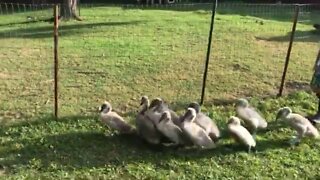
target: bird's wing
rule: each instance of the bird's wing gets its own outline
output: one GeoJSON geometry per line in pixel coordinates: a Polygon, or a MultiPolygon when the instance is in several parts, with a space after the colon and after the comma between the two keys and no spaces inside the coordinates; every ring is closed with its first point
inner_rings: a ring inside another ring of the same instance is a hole
{"type": "Polygon", "coordinates": [[[202,128],[208,133],[210,137],[215,139],[219,137],[220,137],[220,132],[217,126],[213,120],[207,116],[202,113],[198,113],[196,118],[195,123],[202,128]]]}
{"type": "Polygon", "coordinates": [[[319,131],[311,124],[309,124],[307,130],[307,135],[314,137],[319,137],[319,131]]]}
{"type": "Polygon", "coordinates": [[[237,140],[242,141],[240,142],[248,145],[255,146],[255,141],[252,136],[247,129],[242,126],[232,126],[231,128],[230,126],[230,131],[231,131],[233,135],[237,137],[237,140]]]}
{"type": "Polygon", "coordinates": [[[182,125],[181,124],[181,119],[177,114],[177,113],[172,110],[169,110],[171,115],[171,118],[174,124],[178,126],[182,125]]]}
{"type": "Polygon", "coordinates": [[[288,119],[292,122],[296,124],[300,124],[305,125],[311,124],[309,120],[302,116],[302,115],[294,113],[291,113],[288,117],[288,119]]]}
{"type": "Polygon", "coordinates": [[[158,124],[159,121],[162,115],[163,114],[152,110],[149,110],[145,112],[145,116],[152,121],[153,121],[154,124],[158,124]]]}
{"type": "Polygon", "coordinates": [[[245,111],[247,115],[247,116],[249,119],[253,119],[257,121],[258,123],[258,127],[262,128],[266,128],[267,126],[267,121],[263,118],[259,112],[257,112],[257,110],[252,107],[249,107],[245,109],[245,111]]]}
{"type": "Polygon", "coordinates": [[[297,125],[297,128],[302,129],[306,129],[306,133],[307,135],[316,137],[319,136],[319,132],[318,131],[310,122],[310,121],[301,115],[300,114],[292,113],[289,117],[291,122],[295,124],[296,127],[297,125]]]}
{"type": "Polygon", "coordinates": [[[260,120],[261,121],[265,121],[265,120],[261,115],[261,114],[256,111],[257,110],[251,107],[250,107],[246,109],[248,110],[247,111],[250,117],[253,117],[260,120]]]}
{"type": "Polygon", "coordinates": [[[150,120],[146,117],[141,114],[137,116],[137,124],[136,124],[138,131],[140,135],[141,136],[149,142],[155,144],[161,143],[160,142],[160,137],[161,137],[160,133],[156,128],[152,121],[150,120]]]}
{"type": "Polygon", "coordinates": [[[155,126],[153,122],[145,116],[141,114],[138,114],[137,118],[136,119],[136,126],[140,129],[155,129],[155,126]]]}
{"type": "Polygon", "coordinates": [[[197,134],[196,137],[198,144],[199,145],[203,146],[204,147],[210,146],[210,145],[214,144],[213,138],[212,140],[211,137],[201,128],[199,128],[199,129],[196,134],[197,134]]]}
{"type": "Polygon", "coordinates": [[[130,131],[134,128],[126,122],[121,116],[114,112],[111,112],[110,114],[111,120],[110,118],[110,122],[116,126],[117,128],[118,129],[125,132],[126,131],[130,131]]]}

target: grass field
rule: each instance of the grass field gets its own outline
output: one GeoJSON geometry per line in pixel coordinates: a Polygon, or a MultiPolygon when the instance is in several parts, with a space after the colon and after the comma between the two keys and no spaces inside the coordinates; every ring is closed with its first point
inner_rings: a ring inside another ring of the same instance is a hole
{"type": "Polygon", "coordinates": [[[1,123],[0,136],[0,178],[7,179],[137,179],[236,179],[306,178],[313,179],[319,178],[320,162],[319,148],[320,141],[304,140],[299,147],[290,147],[287,143],[294,132],[283,125],[273,123],[277,109],[283,106],[290,106],[296,112],[308,114],[316,112],[317,102],[308,85],[312,75],[312,69],[318,48],[319,36],[310,25],[318,19],[316,13],[303,12],[297,27],[296,39],[293,48],[287,77],[286,90],[287,95],[281,98],[275,98],[280,82],[291,26],[292,13],[280,14],[281,10],[292,10],[292,7],[274,8],[221,6],[216,18],[211,59],[208,78],[205,104],[202,110],[215,119],[225,136],[216,150],[204,151],[192,149],[174,149],[166,148],[152,150],[134,137],[125,137],[114,135],[98,122],[96,108],[106,99],[111,101],[117,111],[133,124],[141,94],[153,97],[162,96],[180,115],[188,102],[199,101],[210,19],[211,14],[203,8],[193,9],[182,8],[176,9],[150,8],[146,9],[97,6],[81,8],[81,12],[84,22],[62,22],[59,27],[60,91],[60,120],[54,121],[51,116],[53,109],[53,54],[52,23],[42,21],[28,22],[27,16],[43,19],[51,16],[51,10],[23,12],[0,16],[0,119],[1,123]],[[235,113],[232,100],[241,97],[248,97],[253,105],[263,114],[270,124],[270,131],[259,133],[257,142],[258,154],[248,154],[236,145],[229,147],[232,142],[224,132],[226,119],[235,113]]]}

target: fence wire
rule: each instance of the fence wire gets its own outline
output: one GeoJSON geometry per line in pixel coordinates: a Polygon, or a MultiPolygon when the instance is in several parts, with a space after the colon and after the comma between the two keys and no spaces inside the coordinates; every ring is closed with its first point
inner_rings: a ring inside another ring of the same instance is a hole
{"type": "MultiPolygon", "coordinates": [[[[218,14],[216,20],[212,54],[212,59],[210,66],[207,91],[207,99],[211,100],[215,100],[235,98],[243,96],[271,96],[277,95],[280,83],[292,29],[292,25],[295,9],[295,5],[267,4],[222,4],[218,4],[218,14]]],[[[310,89],[308,85],[312,74],[312,67],[314,63],[318,49],[319,35],[313,27],[313,23],[319,23],[320,15],[318,5],[301,5],[295,38],[290,60],[285,87],[285,92],[310,89]]]]}
{"type": "Polygon", "coordinates": [[[13,4],[0,4],[0,93],[0,113],[1,121],[5,121],[13,119],[28,119],[35,116],[52,113],[53,107],[52,98],[53,100],[52,85],[53,85],[52,64],[53,60],[51,58],[53,41],[52,40],[52,24],[50,24],[50,18],[52,18],[52,5],[45,4],[39,5],[13,4]]]}
{"type": "Polygon", "coordinates": [[[193,16],[193,12],[183,12],[165,11],[158,9],[145,10],[138,7],[126,8],[115,6],[101,6],[81,5],[81,16],[85,18],[85,22],[64,23],[60,25],[60,34],[61,74],[61,93],[62,113],[92,111],[105,99],[111,101],[114,106],[121,111],[136,109],[143,94],[151,98],[160,97],[171,103],[192,101],[196,101],[200,98],[203,67],[206,51],[210,18],[210,14],[200,18],[201,23],[188,18],[193,16]],[[73,106],[75,104],[80,106],[73,106]]]}
{"type": "MultiPolygon", "coordinates": [[[[97,106],[104,100],[109,100],[119,112],[130,112],[136,110],[141,96],[162,97],[171,104],[180,106],[192,101],[200,101],[202,80],[206,55],[212,4],[184,4],[157,6],[128,5],[120,6],[112,6],[104,4],[81,4],[79,12],[84,21],[61,21],[59,25],[59,102],[61,116],[96,113],[97,106]]],[[[254,96],[277,95],[291,32],[295,5],[255,4],[236,4],[220,3],[217,8],[206,92],[205,104],[242,96],[254,96]]],[[[19,5],[13,6],[1,4],[0,44],[1,50],[0,84],[1,92],[0,100],[6,102],[0,105],[7,112],[19,112],[23,107],[32,113],[36,107],[42,107],[36,113],[52,111],[53,89],[52,75],[53,69],[52,6],[19,5]]],[[[307,89],[312,73],[312,69],[318,48],[319,35],[312,25],[319,22],[319,5],[301,5],[296,34],[287,76],[285,91],[307,89]]]]}

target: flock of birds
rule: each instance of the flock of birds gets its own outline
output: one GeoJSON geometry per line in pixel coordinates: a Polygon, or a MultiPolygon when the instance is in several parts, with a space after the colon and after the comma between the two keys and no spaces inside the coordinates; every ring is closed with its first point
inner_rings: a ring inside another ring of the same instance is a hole
{"type": "MultiPolygon", "coordinates": [[[[111,129],[123,134],[136,134],[149,144],[156,145],[168,143],[172,145],[183,146],[196,146],[202,149],[212,149],[216,147],[221,136],[219,128],[213,120],[205,114],[201,112],[199,103],[193,102],[189,104],[184,114],[179,116],[172,110],[168,106],[161,98],[155,98],[150,102],[147,96],[143,96],[141,99],[140,109],[135,120],[135,128],[126,122],[120,115],[113,111],[110,103],[106,101],[100,106],[100,120],[111,129]]],[[[249,153],[256,150],[256,134],[259,129],[266,129],[268,125],[267,121],[252,107],[246,99],[241,98],[237,100],[235,106],[236,112],[236,116],[231,116],[227,122],[227,131],[236,142],[246,146],[249,153]],[[241,120],[243,121],[245,126],[241,125],[241,120]]],[[[276,120],[283,120],[298,133],[290,140],[290,144],[294,145],[299,143],[303,137],[307,136],[315,138],[319,138],[319,133],[315,126],[312,125],[309,120],[301,115],[295,113],[288,107],[283,107],[278,110],[276,120]]]]}

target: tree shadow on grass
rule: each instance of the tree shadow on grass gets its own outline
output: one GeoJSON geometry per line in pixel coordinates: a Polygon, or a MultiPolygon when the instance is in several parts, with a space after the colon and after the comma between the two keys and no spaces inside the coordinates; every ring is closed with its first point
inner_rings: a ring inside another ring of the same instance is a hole
{"type": "MultiPolygon", "coordinates": [[[[89,23],[85,23],[69,24],[71,25],[65,24],[61,24],[59,27],[59,32],[60,36],[68,36],[72,35],[86,33],[88,32],[99,31],[98,27],[121,26],[134,25],[141,23],[143,21],[126,21],[124,22],[109,22],[89,23]],[[86,28],[86,31],[82,30],[86,28]]],[[[45,38],[52,37],[53,29],[53,25],[50,26],[48,25],[40,27],[34,27],[20,28],[12,29],[0,32],[0,38],[6,39],[7,38],[45,38]]]]}
{"type": "MultiPolygon", "coordinates": [[[[312,42],[316,43],[320,41],[320,31],[316,30],[302,31],[299,30],[295,32],[294,41],[295,42],[312,42]]],[[[284,42],[289,42],[291,34],[291,32],[288,32],[287,35],[283,36],[277,36],[265,38],[266,37],[256,37],[257,40],[273,41],[284,42]]]]}
{"type": "Polygon", "coordinates": [[[38,21],[34,20],[33,21],[29,21],[15,22],[3,24],[0,24],[0,27],[4,27],[16,25],[22,25],[33,24],[41,22],[46,22],[44,19],[43,21],[41,20],[38,21]]]}

